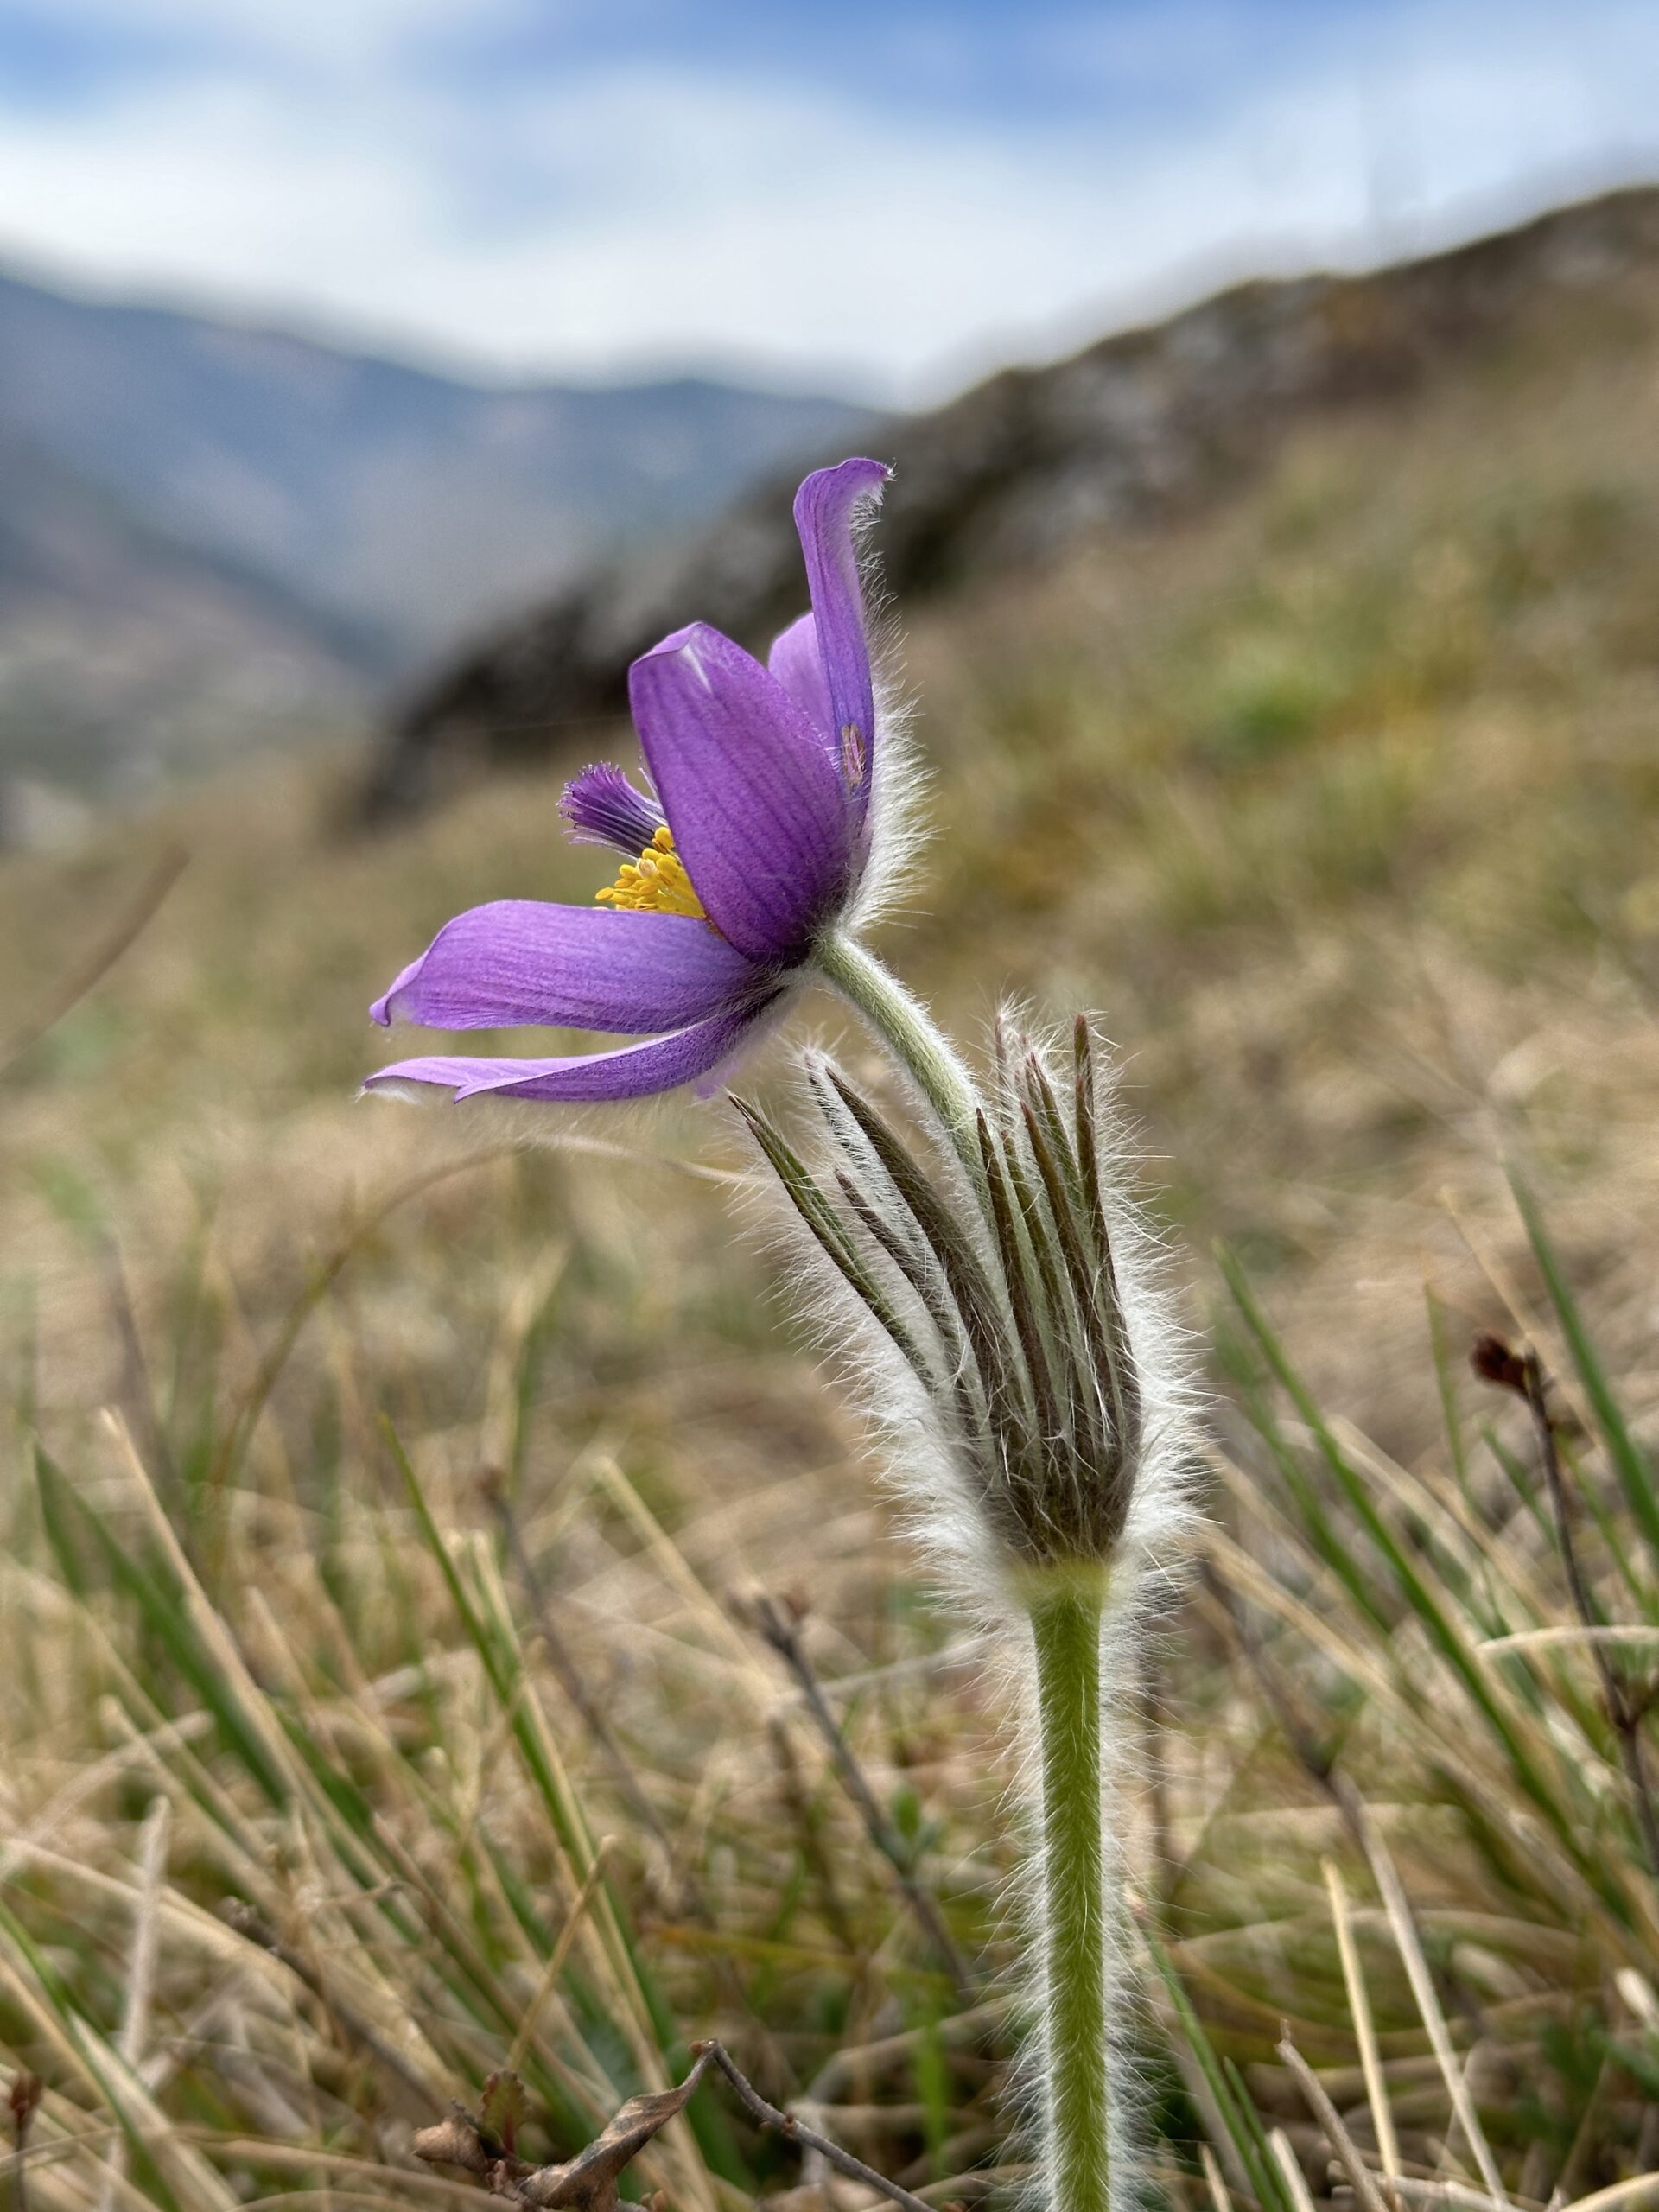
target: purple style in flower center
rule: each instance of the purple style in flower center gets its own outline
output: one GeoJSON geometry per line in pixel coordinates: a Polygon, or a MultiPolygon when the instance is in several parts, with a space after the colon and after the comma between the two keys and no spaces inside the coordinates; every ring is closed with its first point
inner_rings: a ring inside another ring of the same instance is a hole
{"type": "Polygon", "coordinates": [[[706,1089],[779,1010],[822,935],[848,915],[868,864],[877,740],[874,678],[854,533],[859,512],[878,500],[887,473],[880,462],[856,458],[807,477],[794,502],[812,608],[776,639],[766,665],[703,623],[673,632],[630,668],[632,711],[653,791],[646,794],[610,763],[587,767],[565,789],[559,807],[575,841],[611,846],[630,863],[593,907],[507,899],[473,909],[449,923],[371,1010],[381,1024],[402,1019],[439,1029],[569,1025],[650,1039],[603,1053],[537,1059],[432,1055],[397,1063],[370,1077],[365,1088],[419,1084],[526,1099],[590,1101],[643,1096],[693,1082],[706,1089]]]}
{"type": "Polygon", "coordinates": [[[566,786],[557,805],[574,842],[607,845],[625,855],[632,855],[652,843],[658,831],[667,824],[656,798],[639,792],[622,769],[609,762],[590,765],[566,786]]]}

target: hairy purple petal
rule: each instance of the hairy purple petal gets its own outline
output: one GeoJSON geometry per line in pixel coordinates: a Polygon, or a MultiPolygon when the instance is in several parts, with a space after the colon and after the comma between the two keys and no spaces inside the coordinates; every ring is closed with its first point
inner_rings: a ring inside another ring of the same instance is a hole
{"type": "Polygon", "coordinates": [[[370,1011],[384,1025],[397,1018],[437,1029],[503,1027],[525,1024],[575,1027],[634,1035],[679,1027],[728,1007],[756,988],[753,963],[701,920],[680,913],[641,913],[509,899],[477,907],[452,920],[370,1011]]]}
{"type": "Polygon", "coordinates": [[[813,615],[808,612],[779,635],[772,645],[767,664],[770,672],[808,715],[831,749],[833,760],[840,766],[840,744],[813,615]]]}
{"type": "Polygon", "coordinates": [[[807,476],[794,501],[794,516],[804,553],[834,734],[855,822],[861,826],[869,795],[875,734],[874,691],[869,646],[853,531],[854,519],[860,508],[879,500],[888,474],[883,463],[856,457],[807,476]]]}
{"type": "Polygon", "coordinates": [[[367,1077],[365,1090],[405,1084],[426,1084],[451,1089],[456,1102],[480,1095],[543,1102],[594,1103],[629,1100],[671,1090],[706,1075],[731,1058],[779,995],[775,993],[741,1011],[728,1013],[645,1042],[601,1053],[543,1059],[433,1056],[399,1062],[367,1077]]]}
{"type": "Polygon", "coordinates": [[[758,661],[715,629],[696,624],[671,636],[629,670],[630,694],[640,740],[688,875],[710,918],[730,942],[757,962],[782,966],[801,957],[816,928],[849,893],[852,868],[848,795],[809,716],[758,661]]]}
{"type": "Polygon", "coordinates": [[[656,831],[664,825],[665,817],[654,798],[639,791],[622,769],[610,763],[596,763],[586,767],[565,786],[557,804],[575,842],[609,846],[632,860],[652,842],[656,831]]]}

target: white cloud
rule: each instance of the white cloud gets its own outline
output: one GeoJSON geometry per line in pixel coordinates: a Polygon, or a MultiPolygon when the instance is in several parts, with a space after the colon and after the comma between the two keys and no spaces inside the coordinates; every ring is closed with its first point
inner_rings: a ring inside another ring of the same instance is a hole
{"type": "MultiPolygon", "coordinates": [[[[1417,18],[1421,35],[1356,61],[1326,41],[1292,70],[1254,81],[1241,69],[1227,100],[1094,129],[918,113],[906,129],[843,92],[642,64],[505,86],[480,107],[389,71],[323,70],[302,97],[280,72],[207,68],[161,91],[130,87],[79,111],[11,113],[0,134],[1,245],[74,271],[274,308],[508,368],[578,373],[690,359],[745,360],[783,374],[841,373],[909,397],[997,359],[1085,336],[1108,315],[1229,264],[1301,260],[1430,236],[1459,208],[1550,178],[1659,158],[1649,90],[1659,74],[1659,16],[1621,0],[1582,0],[1573,20],[1490,16],[1482,0],[1417,18]]],[[[465,0],[358,0],[388,41],[454,14],[465,0]]],[[[235,0],[132,0],[219,20],[245,13],[235,0]]],[[[291,22],[329,13],[326,0],[293,0],[291,22]]],[[[1110,74],[1109,46],[1077,64],[1110,74]]],[[[1133,78],[1153,66],[1144,49],[1122,63],[1133,78]]]]}

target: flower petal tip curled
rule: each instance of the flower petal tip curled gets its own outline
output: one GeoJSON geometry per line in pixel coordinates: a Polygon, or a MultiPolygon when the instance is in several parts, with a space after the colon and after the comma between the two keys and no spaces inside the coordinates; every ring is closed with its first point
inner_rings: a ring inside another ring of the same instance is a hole
{"type": "Polygon", "coordinates": [[[868,804],[876,735],[874,678],[855,534],[857,521],[880,501],[890,474],[884,463],[856,457],[808,476],[797,494],[793,512],[809,578],[817,651],[822,664],[829,716],[827,734],[849,787],[859,823],[868,804]]]}
{"type": "Polygon", "coordinates": [[[425,955],[408,964],[399,974],[387,991],[370,1007],[370,1019],[378,1026],[389,1028],[396,1016],[402,995],[413,979],[419,974],[425,955]]]}

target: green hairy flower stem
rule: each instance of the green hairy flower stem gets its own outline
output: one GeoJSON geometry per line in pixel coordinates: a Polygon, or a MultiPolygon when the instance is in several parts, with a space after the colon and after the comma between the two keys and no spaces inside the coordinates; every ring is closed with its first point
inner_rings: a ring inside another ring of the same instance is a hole
{"type": "Polygon", "coordinates": [[[1104,1594],[1101,1579],[1062,1574],[1046,1591],[1039,1581],[1029,1600],[1037,1673],[1041,1784],[1040,1910],[1046,2000],[1046,2125],[1048,2181],[1053,2212],[1105,2212],[1109,2202],[1109,1969],[1103,1828],[1101,1635],[1104,1594]]]}
{"type": "Polygon", "coordinates": [[[943,1124],[976,1189],[982,1183],[983,1171],[976,1131],[976,1100],[969,1077],[951,1045],[926,1011],[883,964],[852,938],[833,931],[825,932],[815,949],[814,963],[822,977],[861,1014],[912,1077],[943,1124]]]}
{"type": "MultiPolygon", "coordinates": [[[[1109,2040],[1114,1933],[1109,1921],[1103,1748],[1102,1632],[1109,1577],[1105,1561],[1078,1561],[1016,1569],[1018,1599],[1029,1620],[1034,1649],[1040,1777],[1039,1867],[1037,1897],[1045,1999],[1043,2107],[1046,2204],[1050,2212],[1109,2212],[1114,2062],[1109,2040]]],[[[832,930],[821,939],[813,956],[820,976],[861,1014],[918,1088],[960,1160],[991,1233],[996,1210],[980,1141],[981,1108],[970,1075],[926,1009],[855,939],[832,930]]]]}

